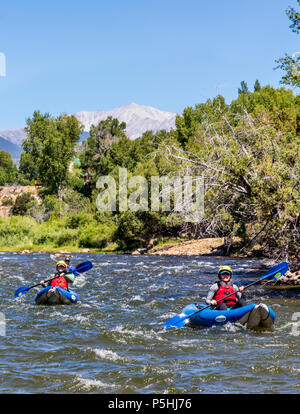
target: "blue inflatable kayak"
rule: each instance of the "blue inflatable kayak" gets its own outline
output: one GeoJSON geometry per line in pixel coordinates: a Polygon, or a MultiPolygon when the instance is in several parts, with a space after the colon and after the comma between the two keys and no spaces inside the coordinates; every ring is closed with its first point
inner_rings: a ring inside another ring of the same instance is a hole
{"type": "MultiPolygon", "coordinates": [[[[265,328],[270,328],[273,326],[275,319],[275,314],[273,310],[266,305],[261,303],[262,304],[250,304],[240,308],[222,311],[223,310],[214,310],[207,308],[186,319],[186,325],[192,327],[204,328],[214,326],[223,325],[229,322],[234,323],[236,322],[246,326],[248,329],[252,329],[260,327],[265,328]]],[[[205,305],[201,305],[191,304],[184,308],[180,316],[192,314],[205,305]]]]}
{"type": "Polygon", "coordinates": [[[78,295],[75,293],[62,288],[58,286],[53,287],[49,286],[42,289],[37,295],[34,302],[38,305],[62,305],[60,304],[68,305],[75,304],[78,300],[78,295]]]}

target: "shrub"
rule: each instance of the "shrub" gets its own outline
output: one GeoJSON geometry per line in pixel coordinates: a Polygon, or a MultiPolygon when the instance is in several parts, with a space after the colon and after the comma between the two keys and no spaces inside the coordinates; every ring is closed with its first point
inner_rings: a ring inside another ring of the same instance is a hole
{"type": "Polygon", "coordinates": [[[66,226],[71,229],[75,229],[83,226],[87,224],[92,220],[90,216],[84,213],[75,213],[68,215],[68,216],[66,220],[66,226]]]}
{"type": "Polygon", "coordinates": [[[112,239],[113,229],[111,225],[110,227],[102,225],[90,225],[85,227],[82,231],[78,242],[78,246],[84,248],[97,248],[101,249],[105,248],[112,239]]]}
{"type": "Polygon", "coordinates": [[[33,199],[32,194],[27,192],[28,193],[24,193],[18,196],[17,197],[13,206],[11,210],[11,213],[14,215],[21,215],[21,216],[25,215],[28,209],[30,203],[33,199]]]}
{"type": "Polygon", "coordinates": [[[13,199],[9,197],[4,197],[2,200],[2,205],[5,206],[12,206],[14,203],[13,199]]]}

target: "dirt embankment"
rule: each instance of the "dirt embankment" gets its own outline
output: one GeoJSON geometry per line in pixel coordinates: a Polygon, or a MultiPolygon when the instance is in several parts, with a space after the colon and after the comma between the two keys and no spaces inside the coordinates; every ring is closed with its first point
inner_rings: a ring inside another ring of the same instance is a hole
{"type": "Polygon", "coordinates": [[[170,244],[166,244],[162,246],[156,247],[151,248],[146,250],[142,249],[139,249],[132,253],[133,254],[162,255],[182,255],[184,256],[209,254],[222,255],[222,247],[224,244],[224,238],[206,238],[204,239],[194,240],[178,243],[170,244]]]}
{"type": "Polygon", "coordinates": [[[37,190],[35,186],[18,186],[15,185],[11,186],[0,186],[0,217],[9,217],[11,208],[15,201],[17,197],[25,193],[31,193],[33,196],[39,202],[41,202],[40,198],[39,198],[37,190]]]}

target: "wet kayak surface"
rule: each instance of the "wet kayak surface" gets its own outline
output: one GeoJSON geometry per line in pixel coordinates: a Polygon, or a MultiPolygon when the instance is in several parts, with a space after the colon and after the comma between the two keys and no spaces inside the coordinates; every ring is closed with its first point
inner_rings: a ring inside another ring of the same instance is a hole
{"type": "Polygon", "coordinates": [[[163,328],[164,323],[190,303],[203,303],[210,285],[215,281],[218,267],[224,264],[232,266],[234,273],[234,281],[247,284],[262,276],[268,268],[257,260],[191,256],[187,257],[163,256],[100,255],[78,254],[71,263],[75,265],[90,259],[95,267],[76,279],[71,289],[79,295],[79,302],[70,306],[36,306],[34,300],[39,288],[34,288],[19,298],[14,299],[14,291],[21,286],[30,286],[49,276],[54,270],[55,264],[47,254],[34,254],[0,253],[1,285],[0,318],[0,393],[11,393],[175,393],[299,393],[300,386],[300,292],[274,292],[258,286],[251,287],[245,292],[247,303],[266,303],[276,312],[276,319],[273,330],[251,331],[237,324],[230,324],[198,330],[187,327],[173,330],[163,328]]]}

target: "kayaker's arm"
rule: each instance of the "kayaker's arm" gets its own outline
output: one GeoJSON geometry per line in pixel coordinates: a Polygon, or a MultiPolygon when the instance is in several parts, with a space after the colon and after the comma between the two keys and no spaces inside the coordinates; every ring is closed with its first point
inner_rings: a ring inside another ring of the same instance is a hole
{"type": "Polygon", "coordinates": [[[210,305],[212,300],[213,300],[214,297],[219,288],[217,283],[216,283],[212,285],[209,290],[205,301],[207,305],[210,305]]]}
{"type": "MultiPolygon", "coordinates": [[[[51,279],[50,281],[46,281],[42,280],[41,282],[40,280],[40,285],[43,285],[41,286],[46,287],[50,285],[51,283],[51,279]]],[[[55,277],[57,275],[54,274],[50,275],[52,280],[53,277],[54,279],[55,277]]]]}
{"type": "Polygon", "coordinates": [[[233,287],[236,292],[236,296],[239,301],[242,297],[242,294],[244,290],[244,287],[242,286],[238,287],[237,285],[233,284],[233,287]]]}

